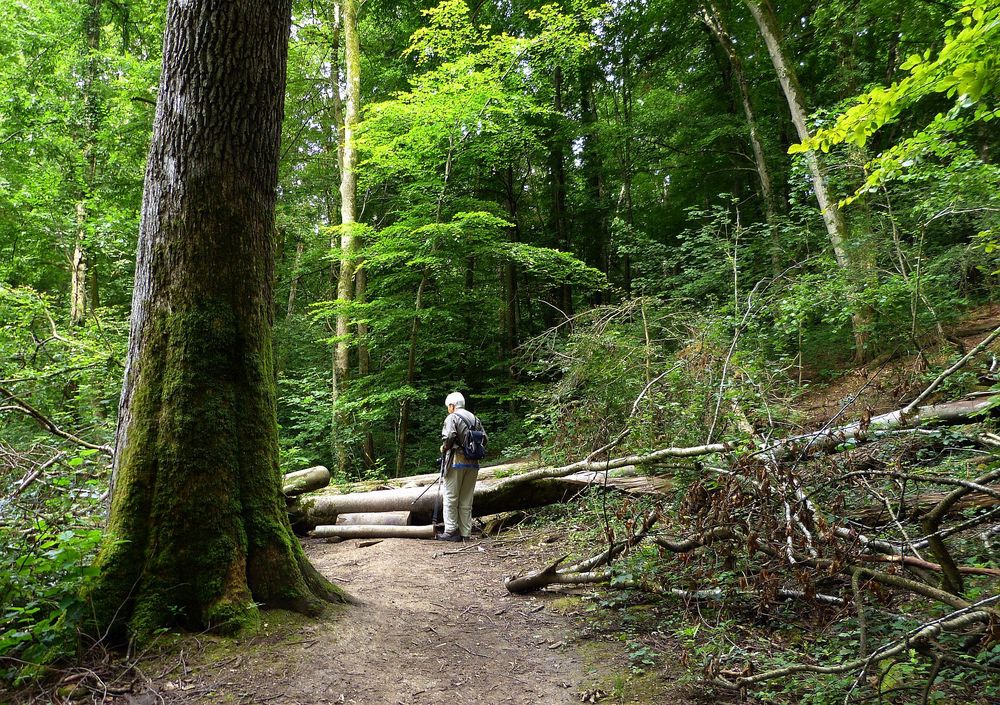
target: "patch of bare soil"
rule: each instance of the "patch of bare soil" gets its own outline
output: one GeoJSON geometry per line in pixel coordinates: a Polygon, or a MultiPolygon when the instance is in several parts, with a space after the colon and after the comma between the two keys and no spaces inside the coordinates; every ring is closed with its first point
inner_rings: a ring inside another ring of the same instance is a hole
{"type": "Polygon", "coordinates": [[[157,654],[139,655],[135,670],[115,683],[105,679],[105,697],[88,687],[87,701],[131,705],[174,705],[182,703],[272,703],[276,705],[321,705],[341,703],[363,705],[523,705],[591,702],[636,703],[688,702],[670,683],[678,675],[666,672],[634,682],[620,641],[594,642],[573,592],[544,591],[531,596],[511,596],[502,584],[505,574],[533,569],[553,560],[554,545],[539,535],[503,540],[486,539],[465,544],[399,539],[367,542],[307,540],[305,547],[310,560],[326,576],[343,587],[359,602],[316,622],[280,612],[265,612],[262,633],[238,643],[208,636],[182,638],[157,654]]]}
{"type": "Polygon", "coordinates": [[[361,604],[344,612],[335,622],[323,626],[309,652],[307,668],[299,670],[288,685],[287,702],[316,703],[400,703],[418,705],[437,703],[579,703],[577,692],[582,677],[581,664],[571,645],[574,629],[568,618],[545,609],[545,599],[510,596],[501,582],[511,549],[489,540],[465,545],[394,539],[360,549],[356,541],[333,544],[312,543],[306,552],[320,571],[346,588],[361,604]]]}
{"type": "MultiPolygon", "coordinates": [[[[979,308],[945,335],[945,339],[937,338],[925,345],[922,354],[884,356],[866,365],[844,371],[842,375],[827,384],[816,383],[793,405],[803,418],[803,426],[808,430],[817,430],[838,413],[838,418],[834,425],[839,425],[857,420],[866,414],[876,415],[900,408],[922,391],[929,380],[922,377],[930,365],[939,366],[948,360],[949,356],[963,354],[977,345],[1000,325],[1000,305],[995,304],[979,308]]],[[[984,383],[993,381],[984,379],[984,383]]]]}

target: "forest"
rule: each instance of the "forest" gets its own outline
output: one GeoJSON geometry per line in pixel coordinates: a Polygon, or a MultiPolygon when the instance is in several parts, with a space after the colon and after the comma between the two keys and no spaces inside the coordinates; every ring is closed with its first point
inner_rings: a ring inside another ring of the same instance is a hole
{"type": "MultiPolygon", "coordinates": [[[[309,625],[364,604],[367,578],[333,563],[318,526],[337,523],[343,496],[399,491],[408,512],[437,477],[445,396],[459,390],[490,434],[474,507],[505,603],[488,620],[514,618],[518,599],[579,599],[575,642],[615,644],[618,674],[567,694],[565,702],[1000,703],[1000,236],[1000,3],[996,0],[555,0],[20,0],[0,4],[0,581],[0,702],[205,702],[146,678],[158,701],[108,686],[114,674],[141,672],[141,655],[170,634],[244,638],[289,611],[309,625]],[[328,468],[317,493],[289,489],[288,473],[328,468]],[[544,536],[514,564],[500,564],[520,536],[544,536]]],[[[365,551],[397,551],[387,561],[430,561],[436,542],[389,538],[365,551]]]]}

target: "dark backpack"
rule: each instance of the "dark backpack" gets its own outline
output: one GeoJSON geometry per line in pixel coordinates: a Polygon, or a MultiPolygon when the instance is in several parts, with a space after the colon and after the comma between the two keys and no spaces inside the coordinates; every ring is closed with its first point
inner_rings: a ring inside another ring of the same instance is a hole
{"type": "Polygon", "coordinates": [[[468,412],[472,417],[473,421],[471,422],[462,414],[458,414],[466,426],[464,436],[461,440],[462,452],[465,457],[470,460],[479,460],[484,458],[486,454],[487,435],[477,417],[468,412]]]}

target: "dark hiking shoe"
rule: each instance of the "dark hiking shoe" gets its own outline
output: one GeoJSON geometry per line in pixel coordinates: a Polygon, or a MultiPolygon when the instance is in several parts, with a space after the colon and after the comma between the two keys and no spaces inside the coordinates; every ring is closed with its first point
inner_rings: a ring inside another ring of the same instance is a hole
{"type": "Polygon", "coordinates": [[[461,542],[462,538],[459,534],[446,532],[437,535],[434,537],[438,540],[453,542],[461,542]]]}

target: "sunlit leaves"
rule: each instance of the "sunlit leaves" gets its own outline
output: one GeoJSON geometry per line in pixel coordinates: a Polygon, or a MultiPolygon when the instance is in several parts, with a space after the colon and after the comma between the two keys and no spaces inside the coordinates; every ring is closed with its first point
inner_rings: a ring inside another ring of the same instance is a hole
{"type": "Polygon", "coordinates": [[[901,65],[907,76],[885,88],[877,87],[857,98],[856,103],[842,114],[833,126],[821,129],[809,140],[791,147],[789,153],[799,153],[811,150],[828,151],[832,146],[843,143],[861,147],[882,127],[897,120],[901,114],[928,96],[943,95],[953,101],[953,108],[946,114],[939,114],[930,125],[871,162],[869,178],[858,194],[875,187],[898,174],[909,162],[925,153],[930,143],[962,128],[971,122],[992,120],[997,115],[996,90],[1000,82],[1000,6],[992,0],[968,0],[961,8],[956,19],[950,20],[942,48],[936,54],[929,49],[909,56],[901,65]]]}

